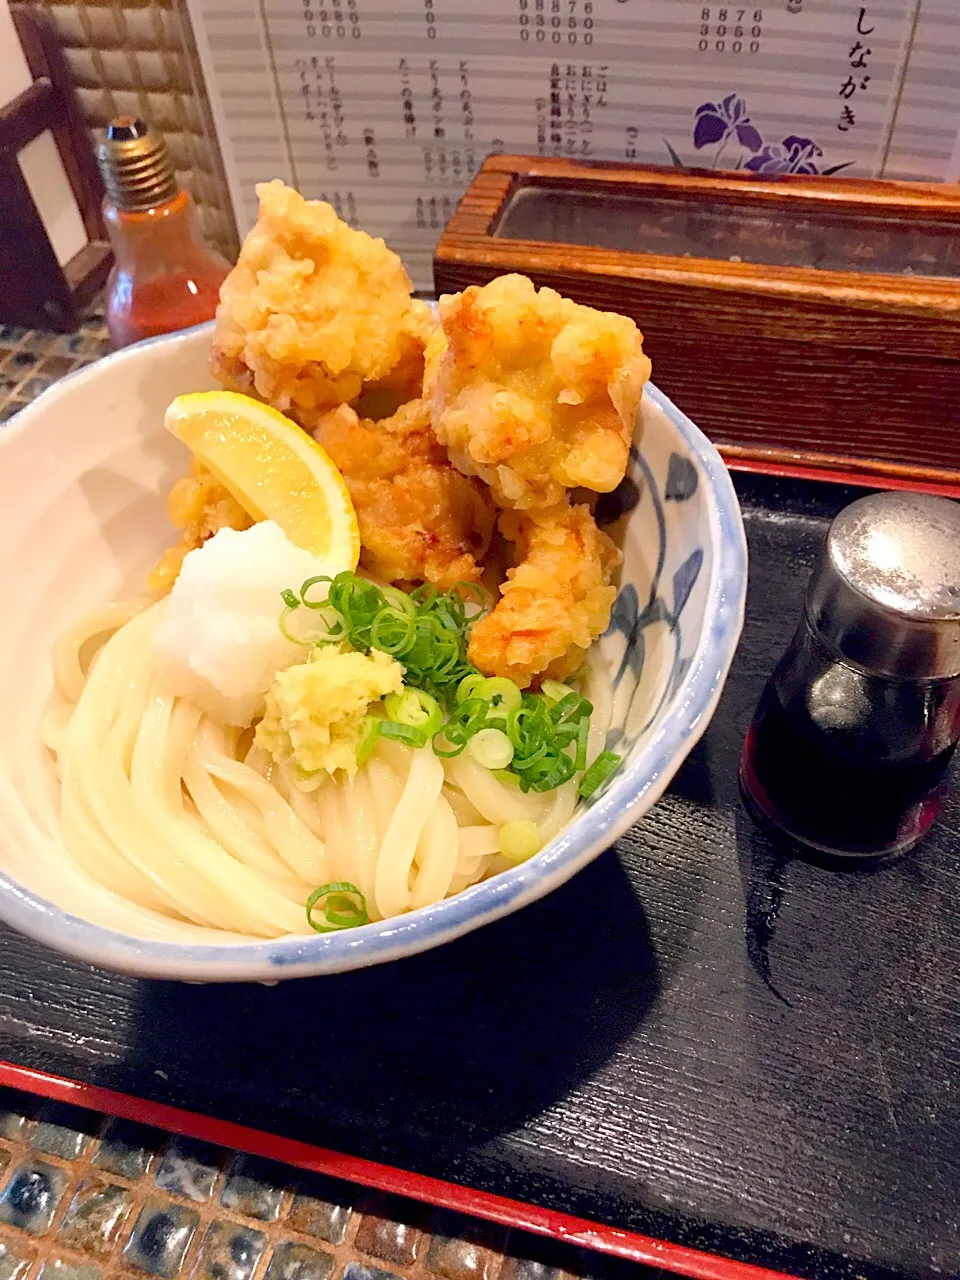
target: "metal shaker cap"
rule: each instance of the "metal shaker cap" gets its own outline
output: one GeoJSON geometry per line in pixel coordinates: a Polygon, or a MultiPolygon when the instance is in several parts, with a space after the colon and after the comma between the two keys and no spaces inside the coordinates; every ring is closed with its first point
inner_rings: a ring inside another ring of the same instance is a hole
{"type": "Polygon", "coordinates": [[[960,675],[960,503],[929,495],[887,492],[859,499],[840,512],[832,523],[808,589],[806,607],[813,627],[843,656],[872,673],[903,679],[933,679],[960,675]]]}

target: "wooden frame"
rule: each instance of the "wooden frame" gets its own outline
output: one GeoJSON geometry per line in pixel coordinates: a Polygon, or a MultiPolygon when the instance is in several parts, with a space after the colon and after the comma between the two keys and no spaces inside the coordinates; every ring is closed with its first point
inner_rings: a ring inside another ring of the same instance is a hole
{"type": "Polygon", "coordinates": [[[81,311],[105,283],[112,261],[112,252],[107,244],[101,209],[103,189],[86,126],[56,39],[48,25],[23,12],[14,14],[14,21],[34,83],[0,111],[0,317],[5,323],[70,332],[77,328],[81,311]],[[48,130],[52,132],[89,241],[61,268],[18,162],[18,153],[31,141],[48,130]]]}
{"type": "Polygon", "coordinates": [[[813,177],[694,172],[514,156],[488,157],[440,239],[434,259],[437,292],[453,291],[516,270],[587,304],[632,315],[643,330],[656,381],[729,455],[745,464],[762,459],[791,471],[849,470],[907,485],[955,487],[960,471],[960,432],[954,424],[960,397],[960,278],[832,270],[627,251],[496,236],[497,225],[513,193],[531,187],[627,195],[641,207],[650,200],[717,201],[763,215],[778,212],[831,221],[892,220],[918,230],[960,227],[960,187],[813,177]]]}

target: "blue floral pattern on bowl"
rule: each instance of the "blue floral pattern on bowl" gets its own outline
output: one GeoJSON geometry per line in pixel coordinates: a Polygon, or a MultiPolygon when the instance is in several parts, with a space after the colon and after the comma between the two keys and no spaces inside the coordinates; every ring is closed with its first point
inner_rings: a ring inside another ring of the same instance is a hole
{"type": "Polygon", "coordinates": [[[607,748],[622,753],[632,750],[643,734],[651,727],[665,702],[676,691],[690,663],[690,656],[684,656],[682,614],[699,578],[705,556],[702,546],[695,546],[676,568],[668,564],[666,503],[671,500],[671,476],[686,470],[688,477],[680,488],[673,486],[676,500],[689,500],[696,492],[699,476],[689,460],[677,453],[671,453],[667,480],[662,490],[642,454],[636,448],[631,451],[631,466],[644,477],[642,491],[656,522],[657,562],[642,604],[637,586],[631,581],[619,590],[603,647],[609,662],[611,656],[616,664],[612,677],[615,699],[614,720],[607,737],[607,748]],[[657,650],[651,646],[650,635],[661,623],[668,633],[659,638],[668,650],[669,677],[661,683],[658,697],[642,698],[651,682],[644,677],[657,650]],[[612,640],[622,640],[623,652],[617,662],[612,640]],[[669,579],[673,589],[663,595],[669,579]]]}
{"type": "Polygon", "coordinates": [[[651,386],[641,410],[640,443],[631,449],[627,480],[621,488],[630,495],[629,506],[617,522],[624,555],[622,581],[601,647],[613,684],[613,712],[606,747],[630,758],[641,748],[684,683],[698,646],[714,552],[703,526],[712,495],[701,486],[700,469],[694,455],[679,446],[682,442],[664,433],[652,408],[677,413],[670,402],[651,386]]]}

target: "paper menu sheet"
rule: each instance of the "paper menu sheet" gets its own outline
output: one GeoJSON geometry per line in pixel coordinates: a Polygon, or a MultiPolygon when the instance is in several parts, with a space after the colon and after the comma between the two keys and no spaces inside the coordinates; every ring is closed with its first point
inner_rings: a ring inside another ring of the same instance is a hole
{"type": "Polygon", "coordinates": [[[401,254],[418,287],[429,287],[435,241],[483,157],[491,150],[724,168],[955,180],[960,170],[960,11],[953,0],[767,0],[734,6],[709,0],[470,0],[231,0],[189,0],[241,233],[256,219],[255,183],[279,175],[309,197],[328,199],[349,222],[384,238],[401,254]]]}

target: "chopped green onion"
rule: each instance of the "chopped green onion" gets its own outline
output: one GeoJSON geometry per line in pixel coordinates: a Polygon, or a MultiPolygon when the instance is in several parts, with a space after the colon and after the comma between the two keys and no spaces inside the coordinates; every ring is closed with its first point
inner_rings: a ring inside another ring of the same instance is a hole
{"type": "Polygon", "coordinates": [[[386,586],[380,589],[382,594],[391,606],[400,612],[404,612],[412,617],[416,616],[416,606],[408,594],[392,586],[386,586]]]}
{"type": "Polygon", "coordinates": [[[337,629],[340,622],[339,615],[331,615],[325,611],[307,613],[303,611],[297,612],[297,608],[287,607],[282,611],[278,623],[281,634],[290,642],[299,646],[308,645],[319,645],[336,642],[344,638],[342,628],[337,629]]]}
{"type": "Polygon", "coordinates": [[[541,684],[541,691],[546,698],[552,702],[557,702],[571,692],[570,688],[566,684],[550,679],[544,679],[541,684]]]}
{"type": "Polygon", "coordinates": [[[476,689],[485,682],[485,677],[478,672],[474,671],[463,678],[457,686],[456,698],[458,704],[474,696],[476,689]]]}
{"type": "Polygon", "coordinates": [[[441,594],[429,583],[408,594],[391,587],[382,588],[345,570],[330,582],[328,601],[341,617],[343,638],[355,649],[364,653],[377,648],[403,661],[406,684],[426,691],[448,706],[453,702],[455,689],[466,676],[476,674],[466,656],[470,627],[478,612],[474,611],[468,616],[462,593],[469,589],[485,602],[487,598],[483,590],[466,583],[441,594]]]}
{"type": "Polygon", "coordinates": [[[563,752],[548,752],[534,764],[526,768],[521,775],[521,789],[539,792],[550,791],[572,778],[575,772],[573,760],[563,752]]]}
{"type": "Polygon", "coordinates": [[[327,627],[327,631],[315,634],[313,638],[316,644],[339,642],[345,638],[345,630],[342,618],[336,611],[325,607],[317,613],[327,627]]]}
{"type": "Polygon", "coordinates": [[[414,615],[389,607],[379,611],[371,624],[370,631],[371,646],[397,658],[402,657],[412,647],[416,636],[414,615]]]}
{"type": "Polygon", "coordinates": [[[312,600],[307,599],[307,594],[311,587],[321,583],[332,584],[332,579],[326,575],[318,575],[307,579],[301,586],[300,595],[303,603],[306,607],[315,609],[325,607],[329,596],[325,595],[320,599],[312,600]]]}
{"type": "Polygon", "coordinates": [[[485,699],[489,702],[488,716],[494,716],[501,719],[506,719],[508,713],[520,708],[522,700],[522,692],[513,680],[502,677],[491,677],[483,680],[473,691],[473,696],[485,699]]]}
{"type": "Polygon", "coordinates": [[[439,705],[433,697],[419,689],[407,688],[400,692],[388,694],[385,699],[385,710],[390,721],[415,727],[423,732],[427,737],[431,737],[440,730],[442,723],[442,713],[439,705]]]}
{"type": "Polygon", "coordinates": [[[333,932],[366,924],[369,920],[365,897],[356,886],[348,882],[332,882],[319,887],[310,894],[306,904],[307,921],[311,928],[320,933],[333,932]],[[322,912],[325,923],[321,923],[314,919],[314,910],[322,912]]]}
{"type": "Polygon", "coordinates": [[[518,864],[528,859],[540,850],[543,842],[539,829],[534,822],[527,820],[512,820],[504,823],[500,828],[498,834],[498,850],[510,862],[518,864]]]}
{"type": "Polygon", "coordinates": [[[287,607],[281,613],[279,619],[279,629],[284,638],[294,645],[301,645],[305,642],[290,632],[287,625],[287,621],[294,611],[292,607],[287,607]]]}
{"type": "Polygon", "coordinates": [[[579,772],[585,769],[590,726],[590,716],[585,716],[580,720],[577,737],[577,746],[575,758],[575,771],[579,772]]]}
{"type": "Polygon", "coordinates": [[[371,628],[376,616],[386,605],[380,589],[370,582],[359,578],[348,570],[336,576],[330,586],[329,600],[343,617],[351,644],[366,653],[371,646],[371,628]]]}
{"type": "Polygon", "coordinates": [[[281,632],[285,639],[296,645],[301,646],[324,642],[329,639],[335,638],[316,630],[314,621],[312,617],[302,612],[298,613],[292,608],[286,607],[281,613],[278,624],[281,632]],[[296,617],[296,624],[291,622],[296,617]]]}
{"type": "Polygon", "coordinates": [[[514,758],[514,747],[510,740],[502,730],[495,728],[483,728],[473,735],[467,743],[467,751],[477,763],[490,770],[505,769],[514,758]]]}
{"type": "Polygon", "coordinates": [[[547,739],[548,722],[541,702],[537,705],[526,704],[507,714],[506,731],[519,754],[525,756],[533,753],[547,739]]]}
{"type": "Polygon", "coordinates": [[[465,612],[467,604],[471,603],[466,597],[472,594],[476,597],[477,613],[470,616],[471,620],[490,609],[491,603],[489,594],[483,586],[475,582],[459,581],[450,588],[449,594],[460,600],[465,612]]]}
{"type": "Polygon", "coordinates": [[[549,745],[546,741],[542,741],[531,754],[525,754],[521,756],[516,752],[512,762],[514,770],[519,773],[525,773],[530,770],[538,768],[544,760],[551,758],[551,751],[549,745]]]}
{"type": "Polygon", "coordinates": [[[621,757],[615,753],[608,751],[603,751],[596,758],[583,775],[578,788],[578,794],[584,798],[588,798],[614,773],[621,763],[621,757]]]}
{"type": "Polygon", "coordinates": [[[487,703],[477,698],[470,698],[458,705],[450,716],[444,731],[451,741],[461,737],[465,741],[485,725],[487,712],[487,703]]]}
{"type": "Polygon", "coordinates": [[[573,777],[575,772],[575,763],[566,753],[560,753],[555,759],[552,771],[540,777],[536,781],[531,783],[532,789],[539,792],[551,791],[562,785],[573,777]]]}
{"type": "Polygon", "coordinates": [[[423,583],[410,592],[410,598],[418,605],[424,604],[428,605],[437,598],[438,594],[436,587],[429,583],[423,583]]]}
{"type": "Polygon", "coordinates": [[[549,709],[549,715],[554,725],[559,726],[579,719],[585,715],[589,717],[593,711],[593,705],[580,695],[571,691],[558,701],[552,704],[549,709]]]}
{"type": "Polygon", "coordinates": [[[404,724],[389,720],[380,721],[380,736],[398,741],[406,745],[418,748],[426,745],[427,735],[423,730],[410,725],[404,724]]]}
{"type": "Polygon", "coordinates": [[[365,716],[363,721],[364,729],[364,735],[357,749],[356,756],[358,766],[362,766],[370,756],[380,735],[381,726],[383,722],[378,718],[371,716],[365,716]]]}
{"type": "MultiPolygon", "coordinates": [[[[283,592],[282,634],[297,644],[337,642],[365,654],[375,649],[403,663],[405,688],[385,701],[386,720],[368,721],[358,754],[362,763],[381,736],[418,748],[431,741],[436,755],[451,759],[466,750],[485,767],[502,773],[523,791],[548,792],[584,770],[593,706],[567,682],[546,679],[540,692],[522,691],[514,681],[501,677],[486,677],[474,668],[467,655],[472,623],[490,606],[487,592],[475,583],[459,583],[443,593],[428,582],[408,593],[393,587],[382,587],[347,570],[332,578],[318,576],[305,580],[299,591],[283,592]],[[294,625],[289,616],[302,604],[318,612],[312,634],[301,616],[294,625]]],[[[580,786],[591,777],[589,768],[580,786]]]]}

